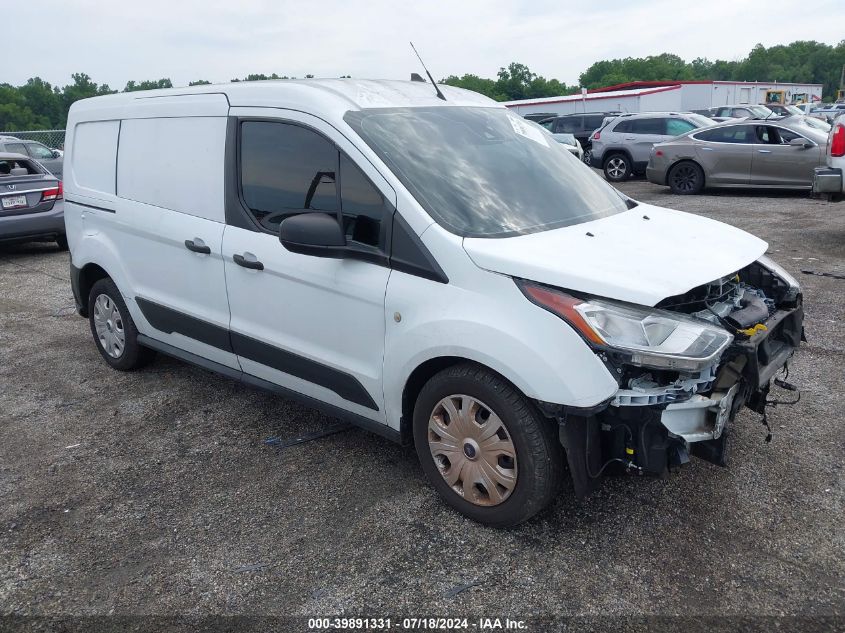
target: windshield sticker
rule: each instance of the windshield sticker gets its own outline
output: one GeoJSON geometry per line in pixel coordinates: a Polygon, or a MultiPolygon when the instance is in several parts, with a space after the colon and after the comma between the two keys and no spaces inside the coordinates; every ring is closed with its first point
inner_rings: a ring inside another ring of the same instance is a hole
{"type": "Polygon", "coordinates": [[[538,127],[530,124],[520,117],[508,111],[508,118],[515,133],[547,147],[549,146],[547,141],[545,132],[538,127]]]}

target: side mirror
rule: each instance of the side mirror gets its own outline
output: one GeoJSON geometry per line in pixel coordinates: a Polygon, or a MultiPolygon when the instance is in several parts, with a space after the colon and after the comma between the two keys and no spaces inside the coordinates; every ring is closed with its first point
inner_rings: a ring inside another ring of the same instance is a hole
{"type": "Polygon", "coordinates": [[[53,159],[54,158],[58,158],[62,155],[56,150],[53,150],[51,151],[53,159]]]}
{"type": "Polygon", "coordinates": [[[285,218],[280,225],[280,241],[285,248],[291,252],[319,257],[336,258],[344,258],[346,253],[346,238],[336,216],[325,213],[315,212],[306,212],[285,218]]]}
{"type": "Polygon", "coordinates": [[[802,147],[800,148],[807,149],[811,148],[815,145],[803,138],[799,137],[800,138],[793,138],[789,143],[790,146],[802,147]]]}

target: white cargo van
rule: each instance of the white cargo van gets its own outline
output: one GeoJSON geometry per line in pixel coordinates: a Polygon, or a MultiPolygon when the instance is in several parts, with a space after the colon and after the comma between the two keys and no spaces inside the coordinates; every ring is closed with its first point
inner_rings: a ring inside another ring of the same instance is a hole
{"type": "Polygon", "coordinates": [[[796,280],[765,256],[766,243],[740,230],[697,216],[636,203],[611,187],[535,125],[476,93],[443,86],[443,99],[428,82],[313,80],[241,83],[112,95],[79,101],[70,110],[66,140],[65,211],[74,295],[105,361],[120,371],[141,367],[157,350],[252,385],[297,398],[400,442],[414,443],[427,477],[449,503],[474,519],[498,526],[514,525],[541,510],[558,492],[566,459],[576,493],[583,496],[607,470],[660,474],[693,454],[723,464],[726,430],[743,404],[762,412],[770,382],[798,347],[802,332],[802,299],[796,280]]]}

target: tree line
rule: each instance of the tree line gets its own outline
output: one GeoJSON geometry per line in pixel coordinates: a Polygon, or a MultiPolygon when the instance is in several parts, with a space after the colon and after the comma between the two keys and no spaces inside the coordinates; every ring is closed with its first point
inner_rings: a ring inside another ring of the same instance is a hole
{"type": "Polygon", "coordinates": [[[744,59],[732,61],[697,58],[689,62],[674,54],[668,53],[640,58],[629,58],[597,61],[579,76],[579,86],[569,86],[555,79],[547,79],[533,73],[524,64],[514,63],[499,70],[497,79],[482,78],[472,74],[446,77],[444,83],[476,91],[499,101],[547,97],[579,93],[581,86],[590,89],[637,81],[693,80],[769,81],[824,84],[825,100],[832,100],[841,87],[840,83],[845,62],[845,39],[834,46],[813,41],[799,41],[767,48],[758,43],[744,59]]]}
{"type": "MultiPolygon", "coordinates": [[[[699,80],[775,81],[824,84],[824,95],[828,100],[835,96],[845,64],[845,39],[834,46],[813,41],[799,41],[767,48],[759,44],[744,59],[732,61],[697,58],[688,63],[677,55],[666,53],[649,57],[606,60],[596,62],[580,75],[578,86],[569,85],[556,79],[547,79],[532,72],[526,65],[516,62],[500,69],[495,80],[471,74],[451,75],[441,80],[445,84],[474,90],[499,101],[547,97],[579,93],[581,86],[589,89],[632,81],[699,80]]],[[[64,128],[69,108],[77,100],[93,96],[116,93],[108,84],[97,84],[85,73],[72,74],[72,83],[62,87],[54,86],[38,77],[31,78],[23,85],[0,84],[0,131],[64,128]]],[[[128,81],[122,92],[174,87],[169,77],[156,80],[128,81]]],[[[234,78],[231,82],[294,78],[275,74],[251,74],[243,78],[234,78]]],[[[210,84],[201,79],[188,83],[192,85],[210,84]]]]}

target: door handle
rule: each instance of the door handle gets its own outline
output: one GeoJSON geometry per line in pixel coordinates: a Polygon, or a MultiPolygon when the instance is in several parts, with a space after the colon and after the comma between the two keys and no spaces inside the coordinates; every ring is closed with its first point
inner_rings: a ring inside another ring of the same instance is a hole
{"type": "Polygon", "coordinates": [[[234,262],[240,266],[250,269],[257,270],[263,270],[264,266],[262,262],[255,260],[249,260],[244,257],[244,255],[234,254],[233,257],[234,262]]]}
{"type": "Polygon", "coordinates": [[[193,252],[204,254],[210,254],[211,250],[210,247],[204,244],[203,240],[195,237],[193,240],[185,240],[184,244],[187,249],[193,252]]]}
{"type": "Polygon", "coordinates": [[[765,154],[767,154],[771,153],[771,150],[767,150],[762,149],[758,150],[758,153],[765,154]]]}

